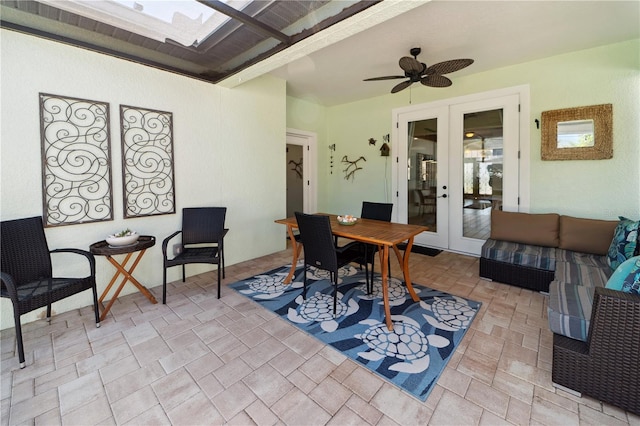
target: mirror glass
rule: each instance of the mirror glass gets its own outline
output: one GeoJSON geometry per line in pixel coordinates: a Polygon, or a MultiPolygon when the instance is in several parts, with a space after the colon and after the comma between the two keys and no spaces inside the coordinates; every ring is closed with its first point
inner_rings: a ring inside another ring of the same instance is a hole
{"type": "Polygon", "coordinates": [[[595,143],[594,132],[594,120],[588,120],[561,121],[557,123],[557,148],[593,147],[595,143]]]}

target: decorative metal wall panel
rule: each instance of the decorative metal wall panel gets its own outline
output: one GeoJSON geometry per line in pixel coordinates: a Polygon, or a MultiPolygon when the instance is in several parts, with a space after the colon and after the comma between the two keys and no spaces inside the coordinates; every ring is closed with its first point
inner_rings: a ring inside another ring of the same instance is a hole
{"type": "Polygon", "coordinates": [[[40,93],[40,123],[41,129],[43,192],[43,213],[45,226],[56,226],[109,220],[113,219],[111,175],[109,116],[109,103],[40,93]]]}
{"type": "Polygon", "coordinates": [[[175,213],[172,113],[120,105],[123,179],[124,207],[124,217],[127,218],[175,213]]]}

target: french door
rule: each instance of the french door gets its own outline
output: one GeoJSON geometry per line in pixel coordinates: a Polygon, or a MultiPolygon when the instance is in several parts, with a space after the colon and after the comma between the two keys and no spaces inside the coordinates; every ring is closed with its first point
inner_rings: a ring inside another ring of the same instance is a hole
{"type": "Polygon", "coordinates": [[[519,159],[521,127],[519,117],[520,94],[512,93],[499,95],[491,94],[474,99],[464,98],[394,110],[394,149],[398,156],[394,173],[396,221],[424,225],[430,229],[415,238],[416,244],[475,255],[479,255],[481,247],[490,234],[490,213],[492,209],[506,208],[517,212],[521,179],[519,159]]]}

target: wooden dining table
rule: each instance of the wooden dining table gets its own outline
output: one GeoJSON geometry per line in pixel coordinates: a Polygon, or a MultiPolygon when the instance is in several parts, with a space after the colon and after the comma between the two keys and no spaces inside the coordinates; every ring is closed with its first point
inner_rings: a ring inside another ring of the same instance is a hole
{"type": "MultiPolygon", "coordinates": [[[[389,250],[393,249],[403,272],[404,281],[412,300],[416,302],[420,300],[412,286],[409,271],[409,258],[415,236],[429,229],[425,226],[405,224],[359,218],[354,225],[343,225],[338,222],[337,215],[318,213],[324,215],[329,216],[333,235],[336,236],[374,245],[378,247],[381,268],[382,290],[386,324],[389,330],[393,331],[393,325],[391,319],[389,299],[388,282],[389,273],[388,268],[389,250]],[[397,245],[406,242],[406,247],[403,254],[397,245]]],[[[274,222],[288,226],[287,231],[292,245],[293,257],[291,269],[283,283],[290,283],[295,272],[297,263],[303,245],[297,242],[294,231],[298,226],[295,216],[278,220],[274,222]]]]}

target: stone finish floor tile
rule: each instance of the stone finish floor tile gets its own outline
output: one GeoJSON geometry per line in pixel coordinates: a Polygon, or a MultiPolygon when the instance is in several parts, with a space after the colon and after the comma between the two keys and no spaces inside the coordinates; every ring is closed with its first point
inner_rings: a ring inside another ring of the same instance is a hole
{"type": "MultiPolygon", "coordinates": [[[[14,329],[0,330],[0,426],[23,424],[44,425],[130,425],[163,424],[186,425],[375,425],[462,424],[495,425],[603,424],[640,426],[640,417],[587,397],[578,397],[552,386],[550,374],[552,338],[546,319],[547,295],[478,278],[478,258],[444,252],[435,257],[412,254],[409,267],[414,282],[484,303],[480,311],[425,403],[418,400],[358,364],[232,290],[225,285],[290,263],[292,253],[287,250],[227,267],[220,300],[216,296],[216,270],[168,284],[168,305],[152,304],[138,292],[119,298],[100,328],[95,328],[91,306],[53,316],[51,323],[41,320],[23,325],[27,367],[19,370],[14,329]]],[[[397,263],[392,261],[392,275],[401,276],[397,263]]],[[[157,299],[161,298],[161,286],[150,289],[157,299]]]]}

